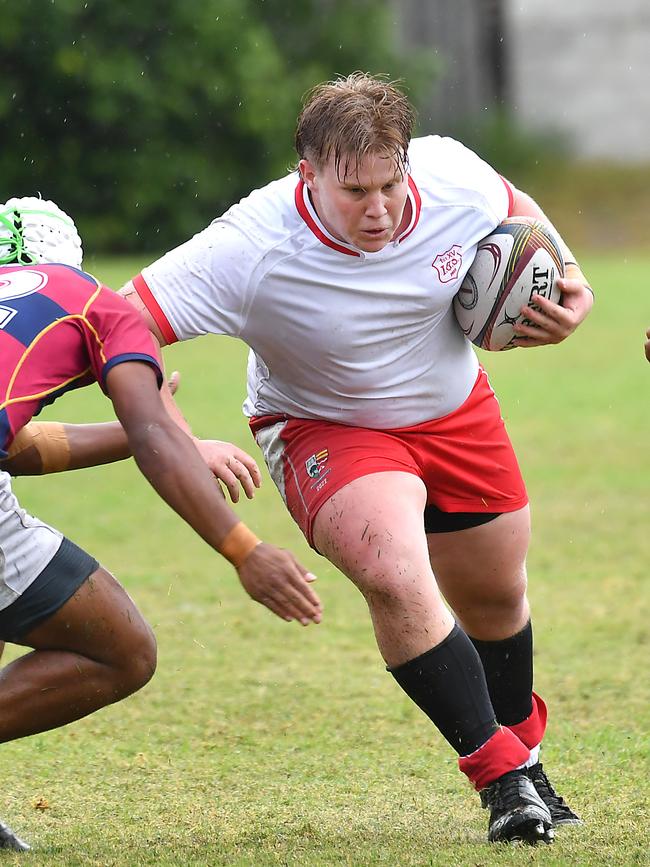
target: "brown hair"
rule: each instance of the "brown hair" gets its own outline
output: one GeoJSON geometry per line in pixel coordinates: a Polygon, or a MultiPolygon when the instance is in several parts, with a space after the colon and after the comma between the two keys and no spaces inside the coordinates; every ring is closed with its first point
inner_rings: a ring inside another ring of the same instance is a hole
{"type": "Polygon", "coordinates": [[[415,111],[404,94],[384,76],[373,76],[368,73],[355,72],[349,75],[317,85],[306,94],[296,127],[295,146],[299,157],[308,159],[321,166],[333,155],[337,174],[341,178],[341,162],[343,162],[343,176],[347,175],[351,167],[358,168],[360,162],[367,154],[380,154],[393,157],[399,169],[404,172],[407,166],[407,152],[415,120],[415,111]]]}

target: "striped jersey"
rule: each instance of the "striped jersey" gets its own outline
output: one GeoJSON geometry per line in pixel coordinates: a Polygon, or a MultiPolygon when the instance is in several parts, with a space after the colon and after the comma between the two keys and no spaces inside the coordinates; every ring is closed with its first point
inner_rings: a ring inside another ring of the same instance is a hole
{"type": "Polygon", "coordinates": [[[0,266],[0,458],[6,457],[8,448],[17,432],[45,406],[67,391],[98,382],[104,391],[107,372],[116,364],[126,361],[140,361],[153,365],[161,382],[163,380],[150,332],[130,304],[86,273],[65,265],[0,266]]]}

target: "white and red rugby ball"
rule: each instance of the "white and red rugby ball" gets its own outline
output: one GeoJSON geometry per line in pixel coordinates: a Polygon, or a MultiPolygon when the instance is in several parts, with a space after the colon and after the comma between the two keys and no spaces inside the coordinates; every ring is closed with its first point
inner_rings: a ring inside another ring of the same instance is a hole
{"type": "Polygon", "coordinates": [[[476,255],[454,299],[454,311],[461,328],[471,342],[482,349],[497,351],[514,348],[512,341],[517,337],[512,326],[527,322],[521,311],[525,305],[532,306],[532,295],[536,293],[557,303],[562,295],[556,285],[556,278],[564,275],[563,258],[555,232],[543,223],[530,217],[512,217],[506,219],[489,235],[479,242],[476,255]]]}

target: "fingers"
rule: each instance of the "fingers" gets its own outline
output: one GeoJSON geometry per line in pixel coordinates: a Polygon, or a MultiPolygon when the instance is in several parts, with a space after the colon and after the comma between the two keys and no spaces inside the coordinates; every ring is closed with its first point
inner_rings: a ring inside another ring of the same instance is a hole
{"type": "Polygon", "coordinates": [[[258,600],[264,604],[288,622],[295,620],[306,626],[312,623],[320,623],[322,618],[322,608],[319,598],[301,575],[297,573],[300,578],[293,583],[288,583],[267,588],[267,592],[258,600]]]}
{"type": "Polygon", "coordinates": [[[251,457],[247,463],[237,457],[233,456],[226,459],[226,470],[224,474],[220,474],[229,491],[232,501],[237,502],[239,498],[240,485],[249,499],[253,499],[255,488],[260,488],[261,477],[256,464],[251,457]]]}
{"type": "Polygon", "coordinates": [[[314,609],[307,612],[300,599],[287,593],[274,595],[261,596],[257,601],[264,605],[280,617],[287,622],[296,621],[307,627],[310,623],[320,623],[322,611],[314,609]]]}
{"type": "Polygon", "coordinates": [[[174,395],[178,390],[180,382],[180,373],[177,371],[173,371],[170,375],[168,381],[168,386],[172,395],[174,395]]]}
{"type": "Polygon", "coordinates": [[[216,471],[213,470],[217,476],[219,481],[226,487],[230,498],[233,503],[238,503],[240,490],[238,478],[234,472],[230,467],[230,459],[227,459],[226,464],[223,466],[218,467],[216,471]]]}
{"type": "Polygon", "coordinates": [[[239,471],[235,473],[243,487],[248,498],[251,499],[254,495],[255,488],[260,488],[262,479],[259,468],[255,460],[243,450],[233,446],[233,458],[239,471]],[[240,469],[243,468],[243,473],[240,469]]]}
{"type": "Polygon", "coordinates": [[[322,606],[317,595],[310,585],[316,577],[301,567],[290,552],[263,543],[256,547],[239,570],[240,580],[251,597],[265,606],[278,616],[287,621],[296,620],[305,626],[311,623],[320,623],[322,616],[322,606]]]}
{"type": "Polygon", "coordinates": [[[232,502],[238,503],[241,488],[249,499],[253,498],[255,491],[261,484],[261,475],[257,464],[254,459],[241,449],[229,443],[215,440],[195,440],[195,444],[211,471],[226,488],[232,502]]]}
{"type": "Polygon", "coordinates": [[[518,323],[513,326],[516,336],[515,345],[522,346],[535,346],[561,342],[572,330],[569,326],[548,315],[543,311],[527,306],[521,309],[527,320],[523,323],[518,323]]]}
{"type": "Polygon", "coordinates": [[[524,322],[515,324],[513,328],[518,338],[513,341],[514,345],[529,347],[560,343],[574,331],[581,320],[573,309],[569,306],[562,306],[551,301],[543,296],[533,295],[532,303],[523,307],[521,312],[525,318],[524,322]]]}

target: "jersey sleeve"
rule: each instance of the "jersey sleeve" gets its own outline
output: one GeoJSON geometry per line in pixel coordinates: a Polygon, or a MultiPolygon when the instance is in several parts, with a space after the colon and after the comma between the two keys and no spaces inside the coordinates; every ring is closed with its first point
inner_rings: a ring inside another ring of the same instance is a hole
{"type": "Polygon", "coordinates": [[[102,390],[106,391],[106,377],[111,368],[120,363],[138,361],[150,365],[155,371],[159,388],[162,384],[163,377],[157,351],[152,336],[140,315],[129,303],[106,287],[100,286],[97,292],[86,307],[84,320],[86,325],[86,343],[91,369],[102,390]]]}
{"type": "Polygon", "coordinates": [[[259,245],[239,227],[234,226],[226,217],[217,220],[200,233],[144,269],[133,281],[134,286],[168,343],[188,339],[209,333],[238,336],[245,323],[252,293],[251,281],[254,268],[260,256],[259,245]]]}

